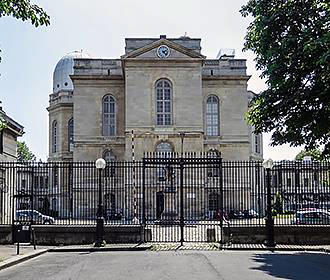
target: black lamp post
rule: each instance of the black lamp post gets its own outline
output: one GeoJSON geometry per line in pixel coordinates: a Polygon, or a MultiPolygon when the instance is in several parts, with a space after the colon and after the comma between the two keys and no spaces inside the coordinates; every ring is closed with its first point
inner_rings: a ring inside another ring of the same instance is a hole
{"type": "Polygon", "coordinates": [[[270,159],[263,161],[263,166],[266,170],[266,176],[267,196],[267,208],[266,223],[267,239],[266,246],[271,247],[275,247],[274,236],[274,222],[272,214],[272,208],[271,183],[271,170],[273,166],[273,161],[270,159]]]}
{"type": "Polygon", "coordinates": [[[96,228],[96,236],[95,247],[101,247],[105,245],[104,236],[104,219],[103,214],[102,193],[102,170],[104,170],[106,166],[106,163],[104,159],[100,158],[96,160],[96,167],[98,171],[98,205],[96,223],[97,221],[96,228]]]}

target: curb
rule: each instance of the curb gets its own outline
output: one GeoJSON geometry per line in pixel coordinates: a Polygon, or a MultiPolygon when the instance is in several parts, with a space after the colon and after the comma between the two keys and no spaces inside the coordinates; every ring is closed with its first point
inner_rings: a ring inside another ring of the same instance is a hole
{"type": "Polygon", "coordinates": [[[49,251],[47,250],[49,249],[40,249],[42,250],[38,250],[38,252],[34,252],[26,254],[27,255],[19,256],[19,255],[12,258],[4,261],[1,263],[0,264],[0,270],[16,265],[23,262],[41,255],[49,251]]]}
{"type": "Polygon", "coordinates": [[[119,251],[143,251],[150,250],[152,246],[137,246],[135,247],[99,247],[101,248],[93,247],[89,247],[83,248],[79,247],[67,248],[56,248],[48,249],[48,252],[53,252],[51,253],[58,252],[100,252],[119,251]]]}
{"type": "Polygon", "coordinates": [[[244,247],[238,248],[240,247],[227,248],[229,247],[221,248],[222,247],[218,248],[221,250],[228,251],[273,251],[271,252],[278,251],[289,251],[294,252],[292,251],[299,252],[299,251],[306,252],[325,252],[330,251],[323,248],[287,248],[271,247],[267,247],[261,248],[263,247],[255,248],[248,248],[244,247]]]}

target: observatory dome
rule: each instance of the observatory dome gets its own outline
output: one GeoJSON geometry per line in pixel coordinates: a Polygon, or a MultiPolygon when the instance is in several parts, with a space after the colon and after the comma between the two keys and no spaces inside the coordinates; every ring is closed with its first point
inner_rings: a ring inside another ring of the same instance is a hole
{"type": "Polygon", "coordinates": [[[55,68],[53,75],[53,93],[57,93],[61,91],[73,91],[73,84],[69,76],[69,75],[73,74],[74,57],[75,58],[89,58],[91,57],[87,54],[80,51],[75,51],[70,53],[69,53],[60,59],[55,68]]]}

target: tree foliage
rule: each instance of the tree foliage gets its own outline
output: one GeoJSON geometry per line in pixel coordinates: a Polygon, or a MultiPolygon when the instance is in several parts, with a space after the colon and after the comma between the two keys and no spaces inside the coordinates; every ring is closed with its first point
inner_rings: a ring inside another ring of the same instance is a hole
{"type": "Polygon", "coordinates": [[[32,153],[28,147],[25,142],[19,142],[18,140],[17,145],[17,156],[18,162],[25,162],[34,161],[36,160],[36,156],[32,153]]]}
{"type": "Polygon", "coordinates": [[[295,158],[295,160],[303,160],[305,156],[311,156],[313,160],[320,161],[324,160],[328,160],[330,158],[327,156],[323,155],[321,150],[317,149],[312,149],[310,150],[303,150],[298,153],[295,158]]]}
{"type": "Polygon", "coordinates": [[[23,21],[30,20],[32,24],[36,27],[40,25],[46,25],[46,26],[50,24],[49,17],[43,9],[37,5],[31,4],[30,0],[0,0],[0,17],[7,16],[12,16],[23,21]]]}
{"type": "MultiPolygon", "coordinates": [[[[19,19],[23,21],[30,20],[32,25],[36,27],[43,25],[50,25],[50,19],[46,12],[42,8],[35,4],[31,4],[30,0],[0,0],[0,18],[6,16],[11,16],[15,18],[19,19]]],[[[0,63],[1,61],[1,55],[0,57],[0,63]]],[[[0,52],[1,54],[1,49],[0,52]]]]}
{"type": "Polygon", "coordinates": [[[288,143],[292,146],[304,145],[307,150],[323,147],[323,154],[330,154],[330,4],[329,0],[249,0],[247,4],[241,8],[242,16],[252,16],[254,19],[248,27],[245,43],[244,50],[252,50],[256,56],[256,68],[262,72],[261,77],[266,79],[267,89],[254,97],[246,119],[254,126],[257,133],[272,131],[271,145],[278,145],[288,143]]]}

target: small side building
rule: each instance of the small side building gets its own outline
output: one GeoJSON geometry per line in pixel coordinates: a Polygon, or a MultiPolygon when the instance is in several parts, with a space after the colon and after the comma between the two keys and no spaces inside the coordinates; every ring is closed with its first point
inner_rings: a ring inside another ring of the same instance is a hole
{"type": "Polygon", "coordinates": [[[10,172],[10,170],[1,164],[1,163],[6,162],[13,162],[17,161],[17,138],[22,136],[24,133],[24,127],[18,123],[10,117],[3,111],[2,107],[0,107],[0,117],[5,126],[0,132],[0,219],[0,224],[7,224],[11,223],[11,214],[12,200],[10,199],[13,195],[13,189],[9,186],[13,186],[15,182],[11,182],[7,180],[14,180],[13,176],[9,176],[6,173],[10,172]]]}

